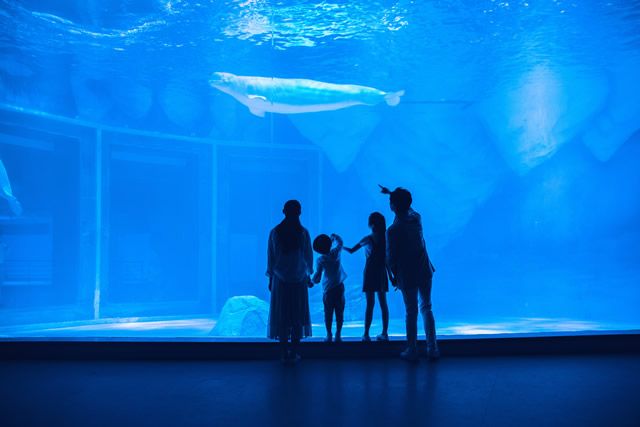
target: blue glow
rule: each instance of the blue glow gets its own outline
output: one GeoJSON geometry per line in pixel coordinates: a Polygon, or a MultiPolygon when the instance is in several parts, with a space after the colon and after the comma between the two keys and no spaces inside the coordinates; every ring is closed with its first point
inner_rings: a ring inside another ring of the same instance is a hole
{"type": "MultiPolygon", "coordinates": [[[[0,0],[0,337],[264,337],[267,307],[266,246],[269,230],[280,221],[283,202],[296,197],[303,205],[302,221],[312,235],[339,233],[350,247],[369,232],[366,219],[373,210],[383,212],[389,224],[394,218],[376,184],[411,189],[416,210],[422,214],[428,248],[435,267],[433,300],[439,335],[542,333],[640,329],[640,73],[640,14],[635,2],[524,2],[304,1],[232,0],[220,1],[118,0],[73,2],[0,0]],[[231,88],[220,84],[222,71],[249,77],[231,88]]],[[[361,336],[364,313],[362,286],[363,253],[342,256],[346,275],[345,336],[361,336]]],[[[399,292],[389,292],[392,335],[403,335],[403,305],[399,292]]],[[[314,336],[323,336],[321,288],[309,291],[314,336]]],[[[376,307],[372,332],[377,335],[381,317],[376,307]]]]}

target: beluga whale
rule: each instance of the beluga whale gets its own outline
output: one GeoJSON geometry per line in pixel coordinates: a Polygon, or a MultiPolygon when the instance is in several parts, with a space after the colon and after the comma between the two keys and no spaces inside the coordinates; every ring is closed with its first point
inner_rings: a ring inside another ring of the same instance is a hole
{"type": "Polygon", "coordinates": [[[405,91],[387,92],[371,87],[347,84],[335,84],[306,79],[295,79],[245,76],[240,76],[224,72],[214,72],[209,81],[211,86],[231,96],[247,107],[251,113],[259,117],[264,117],[265,112],[284,114],[293,114],[310,113],[337,110],[359,105],[373,106],[384,102],[390,106],[397,106],[405,91]]]}

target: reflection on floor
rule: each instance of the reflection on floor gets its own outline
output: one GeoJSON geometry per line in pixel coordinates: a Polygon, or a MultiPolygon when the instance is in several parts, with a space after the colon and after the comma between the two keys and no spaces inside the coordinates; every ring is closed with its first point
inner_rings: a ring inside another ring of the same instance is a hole
{"type": "MultiPolygon", "coordinates": [[[[91,337],[201,338],[216,337],[210,334],[217,321],[210,318],[171,319],[119,318],[88,322],[55,323],[6,328],[0,328],[0,338],[25,337],[68,337],[72,338],[91,337]]],[[[576,333],[591,331],[619,331],[640,329],[640,325],[608,324],[573,319],[529,318],[512,318],[480,323],[438,322],[438,336],[447,336],[555,333],[567,332],[576,333]]],[[[346,322],[344,328],[343,336],[348,337],[361,337],[363,329],[363,322],[346,322]]],[[[404,323],[402,319],[391,319],[389,330],[392,336],[404,336],[404,323]]],[[[313,324],[313,337],[324,337],[325,333],[323,324],[313,324]]],[[[378,334],[381,328],[379,323],[374,322],[371,329],[372,336],[378,334]]]]}
{"type": "Polygon", "coordinates": [[[295,367],[282,366],[279,361],[169,362],[114,361],[50,362],[0,361],[0,421],[3,427],[54,426],[152,426],[156,427],[225,426],[243,427],[300,426],[310,427],[343,426],[490,426],[494,427],[565,426],[637,426],[640,419],[640,357],[636,355],[485,357],[444,358],[435,363],[408,364],[398,359],[356,360],[304,360],[295,367]]]}

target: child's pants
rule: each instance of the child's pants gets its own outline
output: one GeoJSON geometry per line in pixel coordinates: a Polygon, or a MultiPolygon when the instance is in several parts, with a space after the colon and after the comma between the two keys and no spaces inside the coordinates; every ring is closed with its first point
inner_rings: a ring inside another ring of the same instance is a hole
{"type": "Polygon", "coordinates": [[[331,289],[324,293],[323,298],[325,321],[326,325],[330,325],[332,321],[334,310],[335,312],[336,322],[339,328],[342,326],[344,316],[345,302],[345,296],[344,298],[345,288],[343,283],[331,289]]]}

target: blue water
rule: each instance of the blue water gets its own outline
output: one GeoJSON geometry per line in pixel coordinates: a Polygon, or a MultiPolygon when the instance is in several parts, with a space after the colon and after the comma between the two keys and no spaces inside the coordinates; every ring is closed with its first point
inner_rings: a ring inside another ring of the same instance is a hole
{"type": "MultiPolygon", "coordinates": [[[[295,197],[303,203],[302,221],[312,234],[339,233],[350,246],[368,233],[367,216],[379,210],[392,222],[387,198],[379,194],[377,184],[410,188],[424,223],[427,246],[436,269],[432,303],[440,335],[619,330],[640,329],[640,71],[640,3],[632,1],[585,2],[549,1],[365,1],[333,2],[244,0],[230,1],[90,0],[79,2],[0,0],[0,159],[7,175],[0,174],[0,336],[132,336],[141,337],[264,336],[265,304],[269,297],[265,275],[268,230],[280,221],[283,201],[295,197]],[[289,115],[268,112],[260,118],[235,99],[208,85],[212,73],[218,71],[250,76],[311,79],[331,83],[361,85],[389,92],[405,90],[399,105],[356,106],[334,111],[289,115]]],[[[346,335],[361,336],[364,305],[361,284],[364,254],[342,256],[347,276],[346,335]]],[[[390,291],[391,333],[403,334],[403,306],[399,292],[390,291]]],[[[314,335],[323,335],[321,291],[316,286],[310,294],[314,335]]],[[[377,310],[372,333],[380,324],[377,310]]]]}

